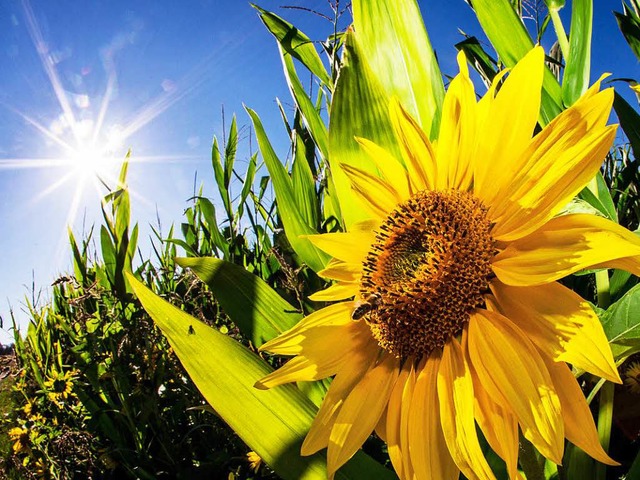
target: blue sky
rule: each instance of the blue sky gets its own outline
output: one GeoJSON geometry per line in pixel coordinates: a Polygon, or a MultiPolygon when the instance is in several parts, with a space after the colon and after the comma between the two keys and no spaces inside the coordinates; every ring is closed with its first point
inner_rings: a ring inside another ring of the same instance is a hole
{"type": "MultiPolygon", "coordinates": [[[[9,304],[23,323],[27,320],[20,307],[25,295],[30,294],[32,278],[44,295],[57,274],[69,271],[70,261],[65,230],[69,224],[78,236],[100,220],[99,199],[106,191],[97,189],[89,175],[64,160],[71,154],[65,143],[74,148],[79,144],[64,117],[73,117],[81,142],[109,146],[109,154],[121,159],[129,147],[134,158],[128,180],[134,193],[132,216],[141,226],[141,239],[147,238],[157,210],[166,232],[169,223],[179,224],[197,175],[197,184],[204,183],[205,193],[215,199],[210,153],[212,135],[222,136],[221,105],[228,117],[237,112],[240,126],[250,123],[242,108],[243,103],[257,111],[285,158],[286,145],[275,100],[277,96],[290,106],[276,46],[248,2],[233,0],[204,0],[185,3],[153,0],[72,1],[36,2],[6,0],[0,4],[0,219],[2,226],[0,249],[4,257],[0,275],[0,313],[6,323],[0,333],[0,343],[11,340],[9,304]]],[[[445,74],[456,74],[454,44],[463,39],[457,28],[471,34],[480,34],[476,19],[464,0],[432,0],[420,2],[427,28],[445,74]]],[[[618,77],[640,78],[637,61],[623,41],[611,11],[622,9],[619,1],[595,0],[592,80],[606,70],[618,77]]],[[[282,4],[302,6],[329,13],[327,0],[266,0],[256,3],[288,19],[314,39],[325,39],[332,26],[321,18],[302,11],[279,8],[282,4]]],[[[143,254],[148,253],[148,242],[143,242],[143,254]]]]}

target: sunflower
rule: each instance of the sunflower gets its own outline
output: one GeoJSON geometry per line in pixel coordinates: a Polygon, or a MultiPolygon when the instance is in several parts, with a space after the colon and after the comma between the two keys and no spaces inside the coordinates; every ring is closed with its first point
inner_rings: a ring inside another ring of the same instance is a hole
{"type": "Polygon", "coordinates": [[[314,235],[309,240],[333,257],[320,275],[338,282],[311,297],[314,301],[338,301],[309,315],[289,331],[263,345],[260,350],[295,357],[256,384],[258,388],[335,376],[300,451],[307,456],[326,447],[329,478],[356,452],[373,430],[387,442],[390,458],[400,478],[457,479],[460,471],[470,479],[495,478],[480,448],[476,424],[494,451],[505,461],[511,478],[518,478],[519,430],[545,457],[560,465],[566,438],[602,463],[615,464],[601,447],[587,402],[567,363],[617,383],[620,379],[600,321],[588,303],[556,280],[586,268],[613,267],[640,273],[640,241],[630,231],[602,217],[581,213],[559,215],[575,195],[595,176],[614,139],[617,125],[606,126],[613,100],[613,89],[600,90],[600,80],[575,103],[533,137],[539,113],[544,65],[544,50],[536,46],[505,76],[498,78],[481,100],[477,101],[464,55],[458,55],[460,73],[451,82],[443,103],[442,120],[437,141],[433,143],[397,101],[391,100],[389,114],[402,155],[400,160],[368,139],[356,139],[377,167],[378,175],[347,165],[341,165],[371,219],[353,226],[349,232],[314,235]]]}
{"type": "Polygon", "coordinates": [[[73,381],[76,376],[76,371],[69,370],[63,374],[64,373],[54,371],[52,376],[47,379],[44,383],[44,387],[48,390],[47,394],[50,401],[55,402],[59,400],[64,400],[70,397],[73,391],[73,381]]]}
{"type": "Polygon", "coordinates": [[[10,438],[14,443],[12,448],[13,448],[14,453],[18,454],[25,451],[29,449],[30,440],[29,435],[29,430],[23,426],[24,427],[15,427],[10,429],[8,433],[10,438]]]}

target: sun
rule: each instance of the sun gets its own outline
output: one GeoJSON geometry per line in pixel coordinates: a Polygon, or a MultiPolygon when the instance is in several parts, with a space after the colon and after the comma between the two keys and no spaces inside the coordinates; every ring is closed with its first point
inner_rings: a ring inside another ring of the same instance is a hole
{"type": "Polygon", "coordinates": [[[68,158],[65,159],[69,166],[79,178],[84,181],[88,180],[92,177],[100,179],[112,176],[114,167],[117,166],[118,162],[110,145],[101,145],[95,142],[89,141],[85,141],[78,144],[69,154],[68,158]]]}

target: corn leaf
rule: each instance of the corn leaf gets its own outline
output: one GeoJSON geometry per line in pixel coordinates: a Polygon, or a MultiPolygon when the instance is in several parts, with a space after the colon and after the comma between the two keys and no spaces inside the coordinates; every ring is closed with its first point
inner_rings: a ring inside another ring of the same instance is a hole
{"type": "Polygon", "coordinates": [[[230,262],[211,257],[191,258],[177,258],[176,263],[184,268],[191,268],[200,279],[207,284],[225,312],[240,329],[244,336],[250,339],[257,348],[265,342],[292,327],[302,318],[301,314],[260,278],[241,267],[230,262]]]}
{"type": "Polygon", "coordinates": [[[368,214],[352,192],[349,180],[340,167],[343,162],[369,172],[375,172],[375,167],[372,161],[362,150],[355,140],[355,136],[366,138],[387,149],[401,159],[388,115],[389,96],[384,90],[378,78],[366,62],[364,54],[360,48],[356,33],[352,30],[347,33],[342,65],[331,105],[329,140],[331,174],[339,201],[344,223],[347,227],[354,223],[368,218],[368,214]]]}
{"type": "Polygon", "coordinates": [[[640,61],[640,18],[633,9],[629,7],[624,1],[623,6],[624,13],[614,12],[619,28],[635,55],[640,61]]]}
{"type": "MultiPolygon", "coordinates": [[[[473,6],[477,17],[483,29],[502,61],[507,67],[511,68],[533,48],[533,42],[521,20],[514,9],[509,0],[473,0],[473,6]]],[[[539,122],[543,125],[547,124],[562,111],[562,89],[550,70],[545,68],[544,74],[541,109],[539,122]]]]}
{"type": "Polygon", "coordinates": [[[592,191],[589,186],[585,187],[578,195],[580,199],[584,200],[599,211],[604,216],[617,223],[618,219],[616,209],[610,192],[603,177],[601,172],[597,172],[595,179],[596,181],[596,192],[592,191]]]}
{"type": "MultiPolygon", "coordinates": [[[[264,391],[253,388],[254,383],[272,371],[264,361],[234,340],[194,318],[160,298],[132,276],[127,276],[139,300],[167,338],[190,377],[219,416],[283,479],[323,479],[327,478],[325,454],[302,457],[299,453],[302,442],[311,424],[316,408],[298,389],[291,385],[287,385],[264,391]]],[[[335,477],[343,480],[376,478],[381,479],[394,478],[394,474],[373,460],[361,451],[338,472],[335,477]]]]}
{"type": "Polygon", "coordinates": [[[287,238],[293,249],[303,262],[315,271],[322,270],[329,259],[325,253],[315,247],[308,239],[300,236],[318,233],[315,229],[306,223],[298,208],[293,190],[291,180],[288,173],[276,155],[266,134],[259,117],[251,108],[245,107],[252,120],[260,151],[273,183],[279,214],[284,225],[287,238]]]}
{"type": "Polygon", "coordinates": [[[293,139],[294,151],[294,158],[291,177],[294,194],[302,215],[309,226],[316,226],[318,223],[318,198],[315,187],[315,183],[313,175],[307,159],[305,144],[300,135],[295,134],[293,139]]]}
{"type": "Polygon", "coordinates": [[[617,93],[615,93],[613,106],[620,122],[620,125],[629,141],[634,154],[634,158],[640,159],[640,114],[621,96],[617,93]]]}
{"type": "Polygon", "coordinates": [[[476,37],[469,37],[455,45],[456,49],[464,52],[467,59],[481,76],[486,86],[489,86],[497,73],[497,62],[484,49],[476,37]]]}
{"type": "Polygon", "coordinates": [[[271,12],[265,10],[254,4],[251,5],[257,10],[261,19],[267,28],[277,40],[284,51],[298,60],[326,86],[330,89],[332,88],[332,81],[313,44],[309,37],[288,22],[271,12]]]}
{"type": "Polygon", "coordinates": [[[572,12],[569,43],[570,44],[569,57],[565,59],[566,64],[565,66],[562,87],[562,96],[564,105],[567,107],[571,105],[585,92],[589,85],[590,74],[591,40],[592,32],[593,10],[592,0],[574,0],[572,3],[572,12]]]}
{"type": "Polygon", "coordinates": [[[389,97],[396,96],[408,112],[413,115],[425,131],[433,138],[437,135],[439,125],[440,111],[444,95],[444,87],[438,63],[428,37],[417,2],[413,0],[353,0],[354,24],[363,55],[389,97]]]}

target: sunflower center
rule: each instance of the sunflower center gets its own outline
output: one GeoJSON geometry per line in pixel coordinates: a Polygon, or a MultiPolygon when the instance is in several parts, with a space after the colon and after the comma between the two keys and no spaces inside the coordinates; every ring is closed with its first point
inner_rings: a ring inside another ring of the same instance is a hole
{"type": "Polygon", "coordinates": [[[491,224],[487,217],[487,210],[477,198],[465,191],[422,191],[392,211],[380,227],[365,261],[360,289],[361,303],[353,312],[353,319],[364,318],[381,347],[400,358],[427,356],[434,348],[442,347],[449,338],[459,334],[474,309],[484,305],[483,295],[487,292],[492,258],[495,253],[494,241],[490,234],[491,224]]]}

